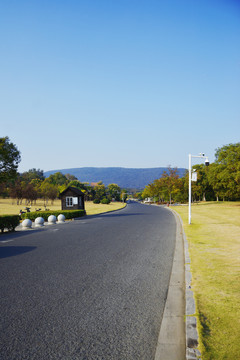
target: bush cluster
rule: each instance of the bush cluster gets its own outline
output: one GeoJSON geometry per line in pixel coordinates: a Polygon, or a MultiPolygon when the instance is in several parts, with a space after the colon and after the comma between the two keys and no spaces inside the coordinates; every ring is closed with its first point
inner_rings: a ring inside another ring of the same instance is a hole
{"type": "Polygon", "coordinates": [[[108,198],[104,198],[101,200],[101,204],[109,204],[111,202],[108,198]]]}
{"type": "Polygon", "coordinates": [[[50,215],[55,215],[56,217],[61,214],[63,214],[64,215],[66,219],[70,219],[84,216],[86,214],[85,210],[80,210],[73,210],[45,211],[41,211],[25,213],[21,215],[21,219],[29,219],[34,222],[37,217],[42,217],[46,222],[50,215]]]}
{"type": "Polygon", "coordinates": [[[1,216],[0,217],[0,226],[1,232],[4,232],[5,227],[7,229],[9,230],[7,231],[14,231],[17,226],[19,225],[20,221],[20,216],[18,215],[3,215],[1,216]]]}
{"type": "Polygon", "coordinates": [[[100,204],[100,200],[98,199],[94,199],[93,202],[95,204],[100,204]]]}

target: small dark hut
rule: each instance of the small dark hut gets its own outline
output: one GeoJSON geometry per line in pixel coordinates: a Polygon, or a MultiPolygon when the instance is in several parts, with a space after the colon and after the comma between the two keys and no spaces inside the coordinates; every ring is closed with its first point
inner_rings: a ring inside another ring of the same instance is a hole
{"type": "Polygon", "coordinates": [[[80,190],[77,188],[69,186],[69,187],[60,193],[61,202],[62,208],[62,210],[76,210],[81,209],[85,210],[84,197],[84,193],[80,190]]]}

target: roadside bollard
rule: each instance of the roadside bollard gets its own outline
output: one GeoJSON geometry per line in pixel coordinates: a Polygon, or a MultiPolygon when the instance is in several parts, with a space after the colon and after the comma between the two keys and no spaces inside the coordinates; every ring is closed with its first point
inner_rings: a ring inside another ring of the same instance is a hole
{"type": "Polygon", "coordinates": [[[37,217],[35,220],[35,227],[40,227],[44,226],[44,219],[41,217],[37,217]]]}
{"type": "Polygon", "coordinates": [[[48,218],[48,224],[51,225],[56,224],[56,220],[57,220],[55,215],[50,215],[48,218]]]}
{"type": "Polygon", "coordinates": [[[61,215],[58,215],[57,220],[58,218],[58,223],[64,223],[65,221],[65,216],[63,214],[59,214],[61,215]]]}
{"type": "Polygon", "coordinates": [[[25,219],[24,221],[23,219],[22,226],[22,227],[27,229],[28,228],[32,228],[32,221],[29,219],[25,219]]]}

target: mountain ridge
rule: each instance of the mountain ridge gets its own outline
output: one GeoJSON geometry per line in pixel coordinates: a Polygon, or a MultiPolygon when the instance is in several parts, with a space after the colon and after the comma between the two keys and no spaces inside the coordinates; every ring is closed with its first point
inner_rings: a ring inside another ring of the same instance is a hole
{"type": "MultiPolygon", "coordinates": [[[[135,168],[113,167],[81,167],[77,168],[71,168],[65,169],[51,170],[44,172],[44,176],[47,177],[57,172],[74,175],[79,181],[84,182],[89,182],[89,183],[102,181],[104,184],[106,186],[112,183],[118,184],[121,188],[125,188],[142,189],[147,185],[156,179],[160,178],[164,171],[168,171],[168,167],[146,168],[135,168]]],[[[180,178],[185,175],[186,169],[182,168],[177,168],[177,172],[180,178]]]]}

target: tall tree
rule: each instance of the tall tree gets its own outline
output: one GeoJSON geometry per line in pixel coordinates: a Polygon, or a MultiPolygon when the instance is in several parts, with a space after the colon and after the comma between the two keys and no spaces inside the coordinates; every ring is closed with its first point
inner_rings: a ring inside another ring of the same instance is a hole
{"type": "Polygon", "coordinates": [[[8,137],[1,137],[0,140],[0,183],[16,178],[18,165],[21,160],[21,158],[20,153],[15,144],[11,143],[8,137]]]}
{"type": "Polygon", "coordinates": [[[217,149],[215,154],[216,158],[216,164],[221,165],[220,169],[218,176],[225,190],[225,196],[229,199],[233,200],[240,199],[240,142],[236,143],[227,145],[217,149]]]}
{"type": "Polygon", "coordinates": [[[164,172],[162,176],[164,184],[165,187],[169,197],[169,202],[171,205],[172,200],[172,196],[180,191],[180,183],[179,176],[177,173],[177,168],[173,168],[169,167],[168,170],[168,172],[164,172]]]}

